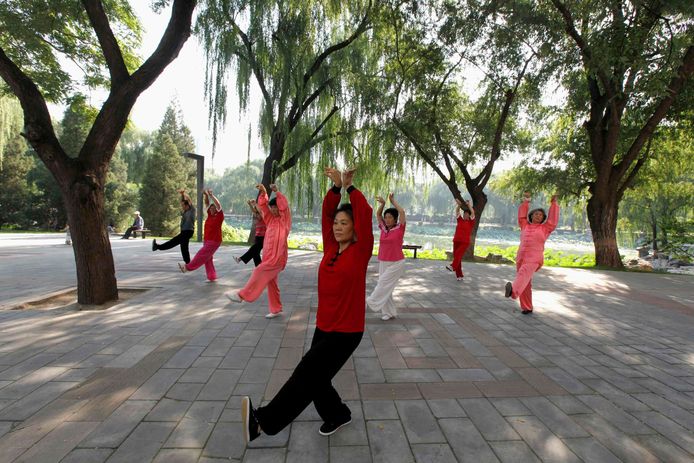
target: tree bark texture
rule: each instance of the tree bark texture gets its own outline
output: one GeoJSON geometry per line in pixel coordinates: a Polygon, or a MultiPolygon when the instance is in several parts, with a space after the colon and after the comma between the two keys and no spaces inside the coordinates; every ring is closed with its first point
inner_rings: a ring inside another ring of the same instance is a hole
{"type": "Polygon", "coordinates": [[[69,185],[63,189],[63,194],[70,224],[70,230],[76,263],[77,275],[78,301],[82,303],[98,304],[118,299],[118,292],[113,258],[104,213],[104,192],[105,168],[94,174],[87,173],[81,174],[69,185]]]}
{"type": "Polygon", "coordinates": [[[618,213],[618,202],[614,191],[607,191],[606,194],[594,194],[589,198],[587,206],[588,218],[591,228],[595,252],[596,266],[623,269],[623,264],[619,252],[616,236],[616,232],[618,213]]]}

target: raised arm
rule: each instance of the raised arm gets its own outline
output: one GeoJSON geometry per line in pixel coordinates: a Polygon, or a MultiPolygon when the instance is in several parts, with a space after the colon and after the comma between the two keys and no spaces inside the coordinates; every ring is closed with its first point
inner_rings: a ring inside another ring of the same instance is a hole
{"type": "Polygon", "coordinates": [[[214,204],[217,210],[218,211],[222,211],[222,207],[220,202],[219,201],[213,193],[211,189],[208,189],[208,194],[211,201],[213,201],[214,204]]]}
{"type": "Polygon", "coordinates": [[[268,224],[271,213],[268,204],[269,198],[265,187],[262,183],[258,183],[255,188],[259,190],[259,195],[257,201],[257,205],[258,209],[261,214],[264,221],[268,224]]]}
{"type": "Polygon", "coordinates": [[[372,208],[362,193],[352,185],[353,177],[356,169],[352,168],[345,171],[342,176],[343,184],[350,196],[350,202],[352,206],[352,210],[354,223],[354,230],[356,234],[357,241],[353,245],[357,246],[366,260],[370,259],[373,249],[374,238],[373,235],[372,220],[373,210],[372,208]]]}
{"type": "Polygon", "coordinates": [[[385,224],[383,220],[383,211],[385,203],[385,201],[381,196],[377,196],[376,199],[379,204],[376,213],[377,220],[380,228],[385,228],[385,224]]]}
{"type": "Polygon", "coordinates": [[[184,189],[182,189],[178,190],[179,193],[182,201],[187,201],[189,205],[193,206],[191,199],[184,189]]]}
{"type": "Polygon", "coordinates": [[[291,228],[291,214],[287,199],[278,189],[276,185],[273,184],[269,187],[275,192],[276,198],[276,202],[282,222],[286,227],[291,228]]]}
{"type": "Polygon", "coordinates": [[[546,235],[549,235],[555,229],[558,224],[559,216],[559,208],[557,200],[557,196],[556,194],[552,196],[547,220],[543,225],[546,235]]]}
{"type": "Polygon", "coordinates": [[[530,199],[530,192],[526,191],[523,198],[518,210],[518,223],[520,228],[523,229],[527,226],[528,222],[527,217],[529,207],[530,199]]]}
{"type": "Polygon", "coordinates": [[[354,244],[370,257],[373,250],[374,237],[373,235],[372,220],[373,210],[372,208],[362,193],[351,184],[347,190],[349,194],[351,203],[354,223],[354,229],[357,240],[354,244]]]}
{"type": "Polygon", "coordinates": [[[333,168],[325,168],[325,175],[329,177],[333,182],[333,186],[325,195],[322,206],[322,214],[321,218],[322,232],[324,250],[330,247],[338,245],[332,230],[334,219],[334,213],[339,205],[341,198],[341,185],[342,187],[341,173],[337,170],[333,168]]]}
{"type": "Polygon", "coordinates": [[[395,199],[393,193],[389,193],[389,200],[393,206],[397,209],[399,218],[399,222],[403,228],[406,224],[406,215],[405,211],[399,204],[395,199]]]}
{"type": "Polygon", "coordinates": [[[470,220],[475,220],[476,214],[475,216],[475,211],[471,200],[468,200],[466,203],[468,208],[470,211],[470,220]]]}

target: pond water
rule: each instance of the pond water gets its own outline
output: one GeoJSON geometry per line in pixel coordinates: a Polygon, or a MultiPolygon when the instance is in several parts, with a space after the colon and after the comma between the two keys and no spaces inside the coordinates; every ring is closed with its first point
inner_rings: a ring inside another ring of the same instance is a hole
{"type": "MultiPolygon", "coordinates": [[[[452,249],[452,239],[455,229],[454,224],[424,224],[416,223],[408,223],[404,243],[421,245],[426,249],[452,249]]],[[[566,230],[555,230],[547,241],[546,248],[581,255],[594,253],[594,248],[590,235],[566,230]]],[[[507,247],[519,244],[519,231],[507,228],[491,225],[481,224],[478,231],[476,246],[492,246],[507,247]]],[[[290,238],[295,239],[303,238],[321,242],[320,224],[304,221],[294,221],[290,238]]],[[[251,225],[250,218],[231,217],[227,216],[226,223],[233,227],[249,230],[251,225]]],[[[632,253],[630,248],[619,249],[623,253],[632,253]]],[[[374,228],[374,234],[378,242],[378,230],[374,228]]]]}

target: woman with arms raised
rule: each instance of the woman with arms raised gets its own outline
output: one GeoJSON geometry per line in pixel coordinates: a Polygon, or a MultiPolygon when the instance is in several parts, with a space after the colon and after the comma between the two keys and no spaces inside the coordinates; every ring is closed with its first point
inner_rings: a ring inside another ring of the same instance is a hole
{"type": "Polygon", "coordinates": [[[324,422],[318,432],[325,436],[331,435],[341,427],[351,422],[351,412],[341,399],[331,382],[333,378],[349,358],[360,343],[364,331],[366,271],[373,250],[372,209],[361,192],[352,185],[354,169],[346,171],[342,174],[336,169],[326,167],[325,174],[335,183],[324,198],[322,210],[322,230],[324,253],[318,272],[318,305],[315,331],[310,348],[303,357],[290,377],[270,403],[265,406],[254,409],[250,397],[244,397],[242,401],[242,415],[244,436],[247,442],[257,438],[261,432],[271,435],[276,434],[289,424],[312,402],[324,422]],[[340,204],[342,186],[347,189],[351,204],[340,204]]]}

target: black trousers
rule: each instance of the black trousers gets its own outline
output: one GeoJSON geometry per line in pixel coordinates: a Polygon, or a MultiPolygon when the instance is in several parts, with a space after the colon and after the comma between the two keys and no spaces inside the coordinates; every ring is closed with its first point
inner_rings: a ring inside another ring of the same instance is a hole
{"type": "Polygon", "coordinates": [[[338,422],[351,417],[351,412],[332,385],[331,381],[356,349],[360,343],[363,333],[326,332],[316,328],[310,348],[303,357],[291,376],[268,405],[257,409],[256,416],[263,432],[269,435],[277,434],[295,419],[312,401],[320,417],[326,422],[338,422]]]}
{"type": "Polygon", "coordinates": [[[140,228],[132,227],[128,227],[130,228],[127,228],[123,237],[121,238],[124,239],[129,239],[129,238],[133,231],[138,230],[140,230],[140,228]]]}
{"type": "Polygon", "coordinates": [[[264,236],[256,236],[254,244],[239,258],[246,264],[252,259],[256,268],[261,262],[261,258],[260,254],[263,247],[264,236]]]}
{"type": "Polygon", "coordinates": [[[157,250],[167,250],[179,245],[182,257],[185,263],[190,263],[189,242],[194,232],[193,230],[184,230],[170,240],[166,242],[161,244],[157,244],[157,250]]]}

